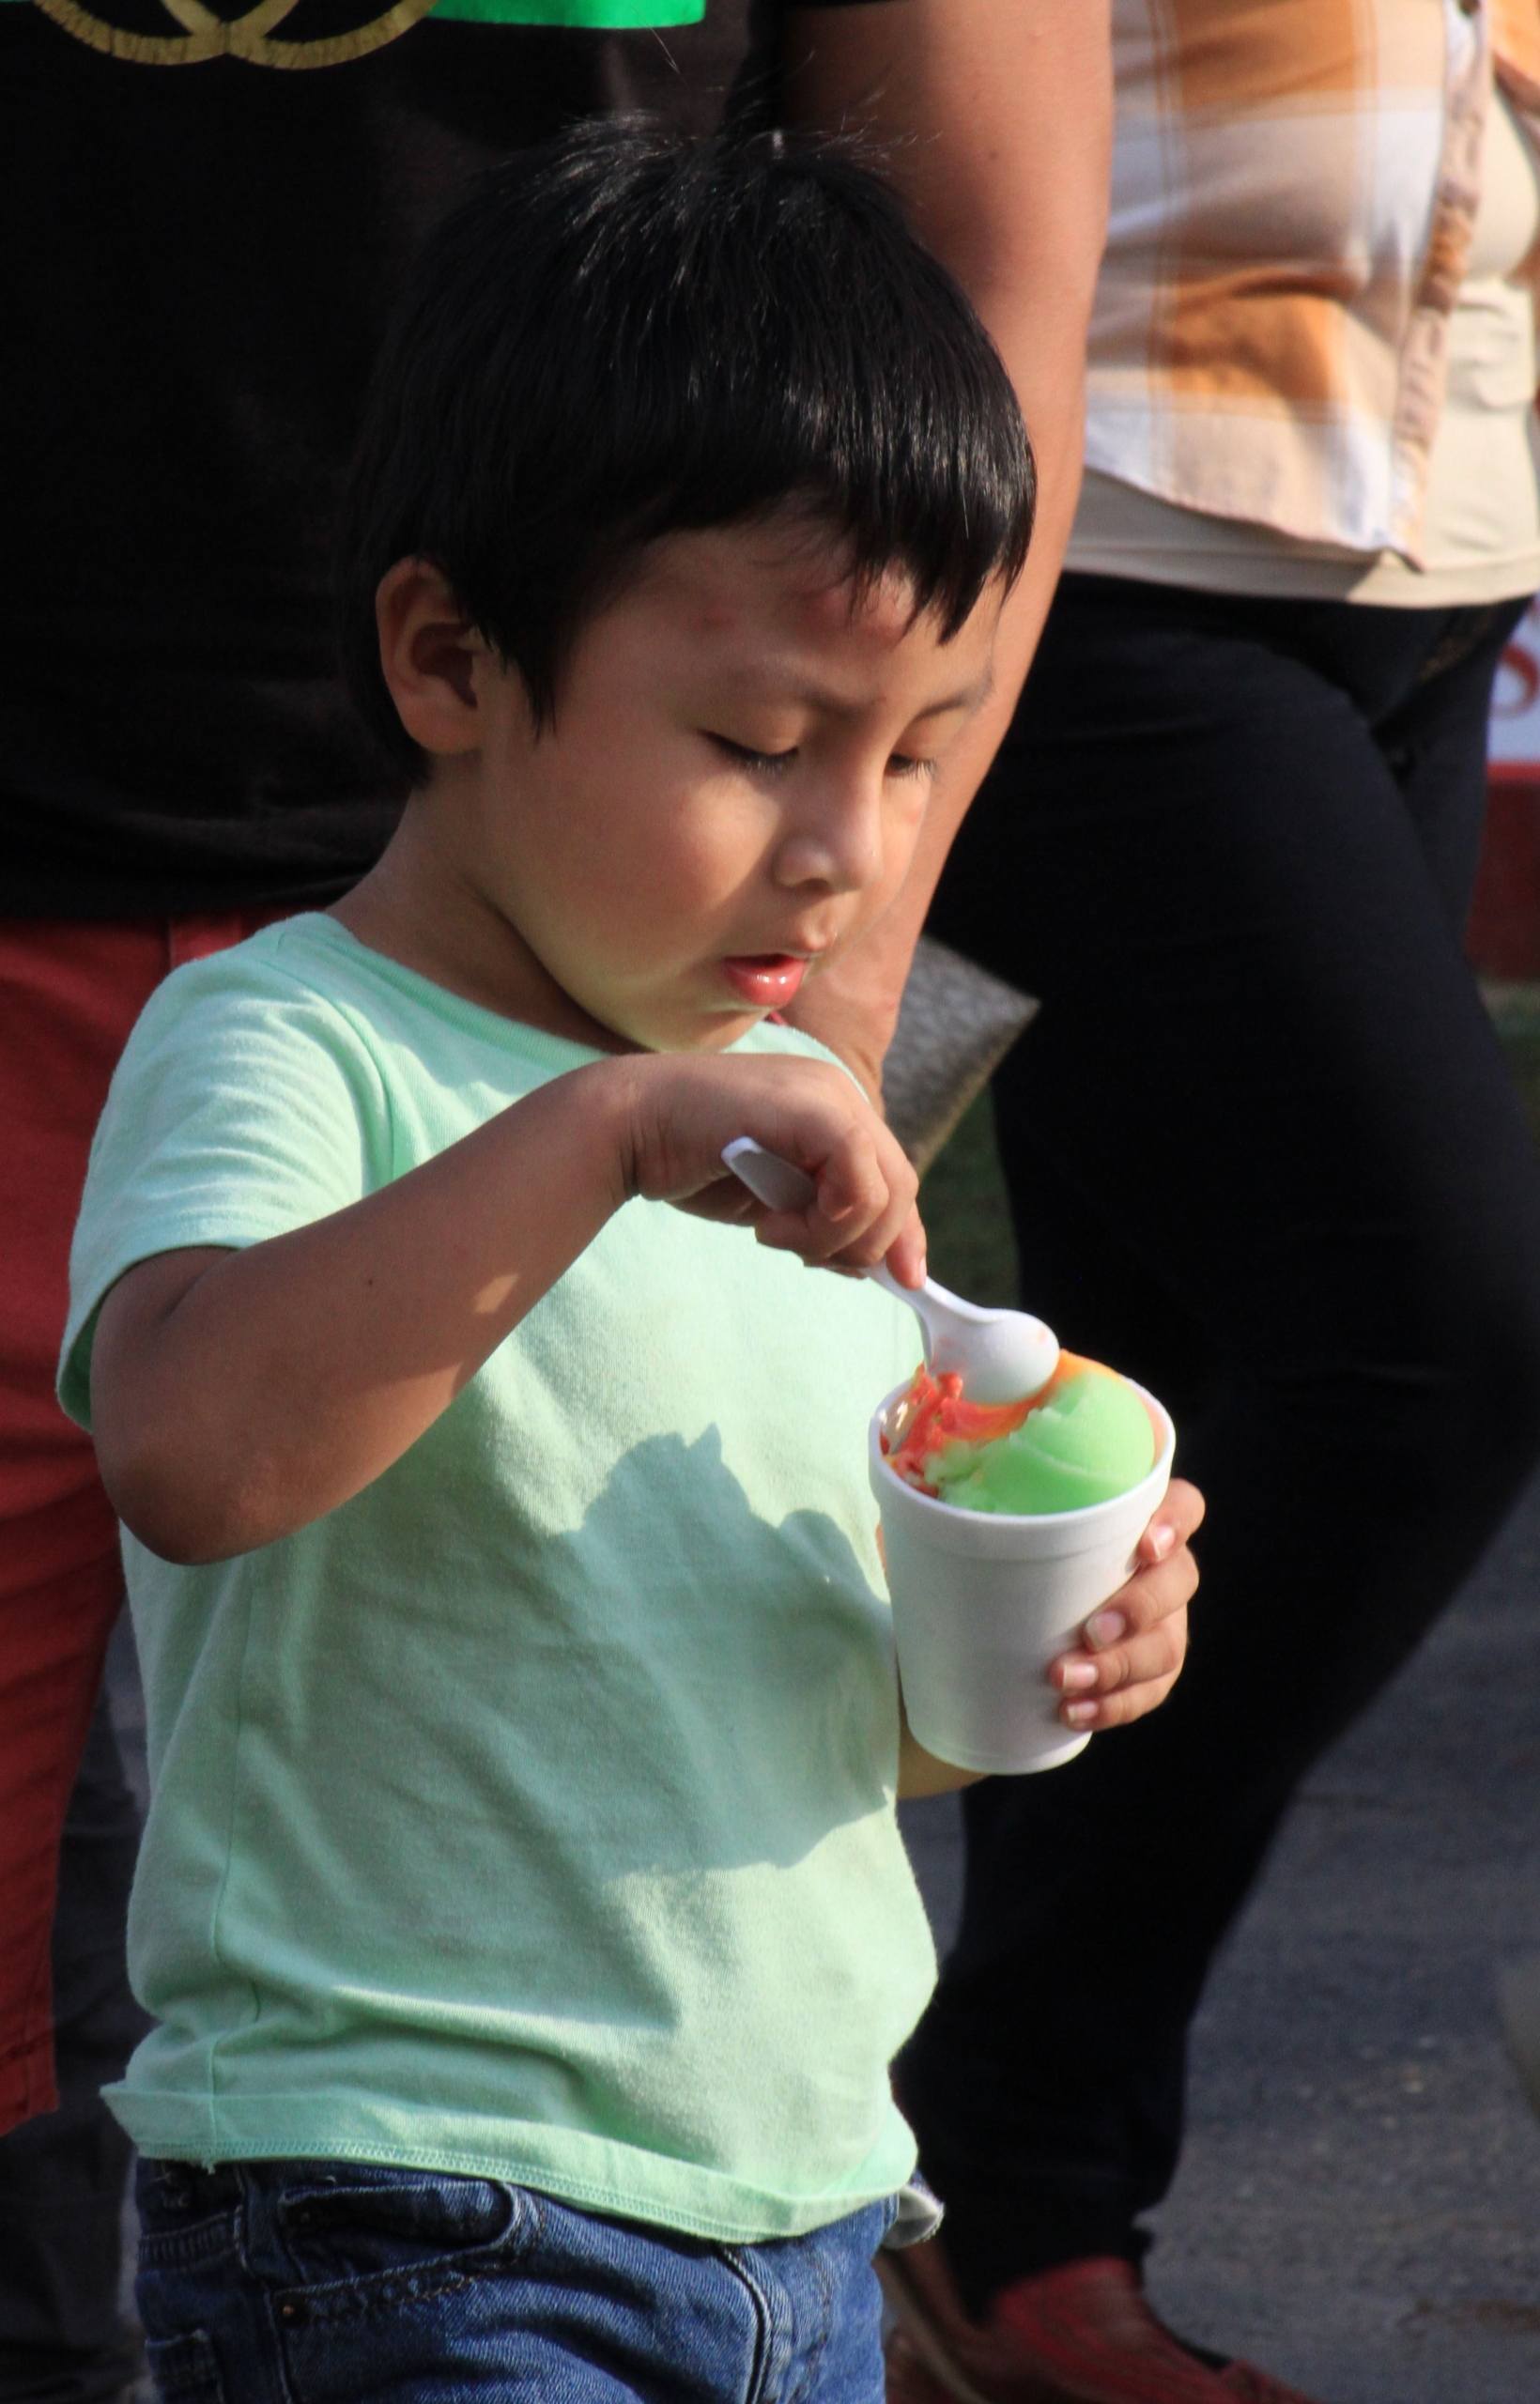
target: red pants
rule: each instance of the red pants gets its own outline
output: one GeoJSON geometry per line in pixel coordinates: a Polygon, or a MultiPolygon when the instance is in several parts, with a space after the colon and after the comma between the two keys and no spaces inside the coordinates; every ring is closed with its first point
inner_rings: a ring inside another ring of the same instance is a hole
{"type": "Polygon", "coordinates": [[[117,1058],[146,999],[173,966],[234,944],[279,913],[268,912],[106,924],[0,920],[0,2132],[55,2105],[51,2007],[50,1948],[59,1840],[122,1590],[116,1520],[98,1477],[91,1440],[62,1414],[53,1392],[67,1307],[68,1257],[91,1139],[117,1058]]]}

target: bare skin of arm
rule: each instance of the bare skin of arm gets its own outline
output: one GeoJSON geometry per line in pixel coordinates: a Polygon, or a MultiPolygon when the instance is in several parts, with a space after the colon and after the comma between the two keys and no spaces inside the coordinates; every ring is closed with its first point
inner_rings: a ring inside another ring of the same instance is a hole
{"type": "MultiPolygon", "coordinates": [[[[1027,565],[1003,613],[996,640],[993,694],[951,750],[934,788],[903,886],[879,921],[811,979],[787,1015],[849,1061],[875,1099],[913,952],[951,842],[1009,725],[1057,580],[1079,492],[1083,444],[1086,336],[1105,231],[1113,116],[1108,0],[878,0],[878,5],[787,11],[781,50],[785,94],[793,120],[829,130],[864,129],[878,141],[917,230],[968,291],[1011,374],[1032,440],[1039,478],[1037,519],[1027,565]]],[[[1051,1672],[1068,1727],[1103,1729],[1138,1717],[1163,1700],[1181,1666],[1196,1569],[1187,1540],[1202,1519],[1202,1497],[1177,1480],[1141,1543],[1137,1572],[1051,1672]]],[[[904,1720],[900,1793],[921,1796],[974,1781],[919,1747],[904,1720]]]]}
{"type": "MultiPolygon", "coordinates": [[[[656,1056],[611,1058],[554,1080],[425,1164],[355,1205],[250,1249],[191,1248],[152,1256],[126,1273],[107,1296],[97,1322],[91,1380],[94,1430],[104,1484],[126,1525],[161,1557],[185,1564],[212,1562],[273,1542],[339,1506],[386,1470],[432,1425],[497,1347],[633,1193],[673,1201],[708,1217],[757,1222],[762,1240],[848,1268],[886,1256],[913,1277],[924,1267],[913,1173],[892,1137],[840,1071],[804,1060],[723,1061],[656,1056]],[[768,1146],[818,1169],[819,1199],[806,1213],[765,1214],[716,1171],[722,1142],[747,1123],[768,1146]]],[[[1140,1716],[1163,1699],[1180,1668],[1196,1571],[1187,1541],[1202,1517],[1201,1498],[1178,1481],[1141,1540],[1139,1570],[1051,1672],[1068,1726],[1104,1727],[1140,1716]]],[[[901,1721],[900,1794],[917,1797],[972,1782],[971,1775],[929,1754],[901,1721]]]]}
{"type": "Polygon", "coordinates": [[[935,790],[903,888],[878,924],[811,980],[788,1015],[848,1060],[875,1097],[910,961],[947,854],[1010,718],[1056,582],[1080,486],[1086,332],[1105,230],[1111,130],[1111,69],[1107,0],[875,0],[843,8],[788,10],[782,50],[788,109],[798,121],[828,129],[865,128],[882,144],[917,230],[969,291],[1012,377],[1031,435],[1039,476],[1038,517],[1027,566],[1008,605],[996,642],[994,695],[953,750],[935,790]]]}
{"type": "Polygon", "coordinates": [[[383,1472],[434,1423],[495,1348],[634,1194],[758,1226],[762,1239],[818,1261],[857,1266],[887,1256],[899,1272],[916,1278],[924,1265],[913,1173],[892,1138],[841,1071],[808,1060],[624,1056],[556,1078],[439,1155],[362,1201],[244,1251],[192,1249],[162,1254],[133,1267],[109,1293],[98,1319],[91,1371],[93,1429],[103,1482],[122,1519],[153,1551],[182,1564],[221,1560],[279,1539],[337,1507],[383,1472]],[[804,1213],[763,1213],[719,1170],[721,1146],[745,1128],[817,1176],[820,1198],[804,1213]]]}
{"type": "MultiPolygon", "coordinates": [[[[802,1060],[726,1061],[624,1056],[557,1078],[438,1157],[356,1205],[242,1252],[208,1247],[160,1254],[128,1271],[106,1297],[97,1324],[91,1379],[94,1429],[103,1481],[126,1525],[161,1557],[185,1564],[216,1561],[274,1541],[341,1505],[401,1456],[632,1193],[672,1200],[709,1217],[757,1220],[762,1238],[817,1260],[853,1266],[886,1256],[913,1276],[924,1266],[911,1169],[887,1132],[839,1071],[802,1060]],[[715,1173],[722,1141],[747,1123],[770,1148],[819,1166],[819,1201],[805,1214],[765,1214],[715,1173]]],[[[1141,1540],[1139,1570],[1051,1672],[1068,1725],[1101,1728],[1138,1717],[1163,1700],[1181,1667],[1196,1569],[1186,1541],[1202,1518],[1201,1498],[1178,1481],[1141,1540]]],[[[974,1782],[918,1744],[902,1719],[899,1792],[917,1797],[974,1782]]]]}
{"type": "MultiPolygon", "coordinates": [[[[924,1269],[913,1172],[892,1137],[840,1071],[808,1060],[624,1056],[557,1078],[428,1163],[359,1203],[248,1250],[185,1249],[145,1259],[114,1286],[99,1315],[90,1373],[94,1430],[104,1484],[125,1523],[156,1553],[181,1564],[212,1562],[273,1542],[337,1507],[385,1471],[434,1423],[495,1348],[633,1193],[747,1225],[808,1259],[853,1267],[885,1257],[910,1279],[924,1269]],[[768,1146],[817,1171],[819,1200],[804,1213],[764,1213],[716,1170],[722,1143],[747,1125],[768,1146]]],[[[1203,1516],[1196,1490],[1178,1481],[1141,1539],[1138,1571],[1050,1672],[1067,1726],[1096,1729],[1137,1718],[1162,1701],[1180,1669],[1196,1570],[1187,1541],[1203,1516]]],[[[922,1796],[973,1781],[919,1746],[902,1723],[899,1792],[922,1796]]]]}

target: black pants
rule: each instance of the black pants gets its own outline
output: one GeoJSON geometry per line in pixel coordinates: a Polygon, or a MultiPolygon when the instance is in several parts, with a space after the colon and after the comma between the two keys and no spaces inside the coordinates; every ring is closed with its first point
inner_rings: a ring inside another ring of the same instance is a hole
{"type": "Polygon", "coordinates": [[[1402,1662],[1486,1544],[1540,1450],[1540,1179],[1515,1094],[1459,949],[1483,818],[1486,720],[1496,659],[1519,609],[1418,612],[1208,596],[1116,579],[1067,578],[1013,728],[950,862],[932,923],[943,938],[1041,997],[1044,1010],[995,1083],[996,1112],[1021,1257],[1023,1296],[1071,1346],[1136,1374],[1174,1408],[1179,1466],[1209,1496],[1189,1667],[1169,1704],[1060,1772],[972,1790],[962,1936],[901,2073],[930,2175],[948,2202],[947,2243],[971,2302],[1056,2260],[1143,2250],[1134,2219],[1166,2192],[1180,2150],[1186,2032],[1210,1961],[1302,1773],[1402,1662]]]}
{"type": "Polygon", "coordinates": [[[142,2367],[139,2347],[125,2334],[117,2311],[122,2215],[131,2149],[128,2139],[99,2097],[101,2085],[118,2077],[148,2024],[128,1989],[124,1957],[125,1918],[138,1840],[138,1825],[103,1695],[97,1706],[64,1830],[53,1954],[59,2107],[0,2138],[0,2404],[108,2404],[142,2367]]]}

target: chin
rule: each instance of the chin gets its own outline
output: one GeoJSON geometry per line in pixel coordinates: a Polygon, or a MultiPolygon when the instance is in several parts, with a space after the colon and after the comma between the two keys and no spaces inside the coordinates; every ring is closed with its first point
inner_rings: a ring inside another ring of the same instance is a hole
{"type": "Polygon", "coordinates": [[[740,1009],[730,1011],[714,1011],[676,1023],[670,1031],[652,1043],[652,1049],[685,1052],[722,1052],[763,1022],[768,1015],[766,1011],[740,1009]]]}

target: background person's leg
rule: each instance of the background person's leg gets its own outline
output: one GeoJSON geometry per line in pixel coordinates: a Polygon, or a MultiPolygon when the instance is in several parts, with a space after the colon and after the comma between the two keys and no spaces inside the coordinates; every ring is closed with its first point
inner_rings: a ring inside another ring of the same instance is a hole
{"type": "Polygon", "coordinates": [[[273,912],[112,924],[0,920],[0,2404],[43,2404],[114,2392],[92,2381],[112,2378],[116,2341],[116,2228],[127,2150],[91,2088],[119,2070],[138,2028],[123,1957],[123,1928],[133,1845],[131,1811],[100,1706],[80,1785],[76,1782],[123,1585],[116,1516],[99,1480],[91,1440],[60,1410],[53,1390],[67,1306],[69,1253],[91,1139],[119,1055],[143,1004],[172,965],[240,940],[273,912]],[[55,1928],[55,1894],[66,1814],[64,1917],[55,1928]],[[62,2014],[56,2084],[51,1962],[62,2014]]]}
{"type": "Polygon", "coordinates": [[[138,1012],[168,965],[166,928],[153,922],[118,926],[0,920],[0,2132],[55,2105],[49,1967],[57,1847],[123,1588],[116,1516],[100,1482],[89,1437],[63,1415],[53,1392],[67,1306],[69,1252],[91,1140],[116,1063],[138,1012]]]}
{"type": "Polygon", "coordinates": [[[1061,1772],[971,1791],[963,1927],[935,2002],[900,2072],[931,2175],[949,2204],[945,2242],[974,2308],[1005,2284],[1064,2260],[1142,2250],[1135,2218],[1165,2192],[1179,2150],[1186,2030],[1209,1962],[1301,1774],[1405,1657],[1490,1536],[1540,1445],[1540,1179],[1499,1051],[1459,956],[1457,927],[1479,833],[1486,697],[1503,628],[1498,620],[1238,602],[1075,578],[1064,586],[1015,728],[959,845],[934,916],[934,932],[1043,999],[1043,1014],[995,1084],[1027,1302],[1070,1343],[1147,1380],[1178,1412],[1179,1465],[1209,1496],[1191,1662],[1171,1703],[1061,1772]],[[1440,639],[1458,631],[1464,655],[1424,677],[1440,639]]]}
{"type": "Polygon", "coordinates": [[[0,2138],[0,2404],[110,2404],[143,2366],[138,2341],[121,2325],[116,2305],[121,2269],[121,2227],[131,2143],[100,2098],[101,2086],[119,2077],[148,2023],[127,1989],[123,1965],[123,1930],[138,1841],[138,1824],[103,1695],[97,1704],[63,1832],[52,1951],[59,2106],[0,2138]]]}

